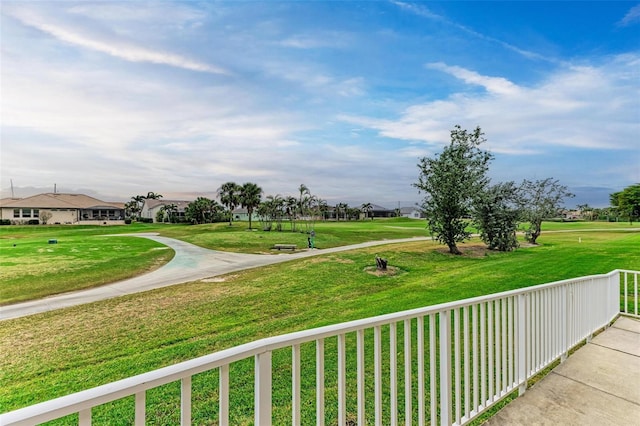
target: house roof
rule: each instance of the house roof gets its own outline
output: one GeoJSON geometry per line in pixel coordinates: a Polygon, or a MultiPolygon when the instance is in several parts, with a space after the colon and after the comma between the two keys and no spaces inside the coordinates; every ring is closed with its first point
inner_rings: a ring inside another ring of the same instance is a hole
{"type": "Polygon", "coordinates": [[[372,211],[392,211],[392,210],[382,206],[374,204],[372,204],[371,207],[372,207],[372,211]]]}
{"type": "Polygon", "coordinates": [[[148,209],[153,209],[159,206],[165,206],[171,204],[175,204],[179,210],[183,210],[193,201],[179,200],[157,199],[146,199],[145,204],[148,209]]]}
{"type": "Polygon", "coordinates": [[[53,208],[80,209],[124,209],[124,203],[116,202],[107,202],[82,194],[46,193],[20,199],[15,199],[7,198],[0,200],[0,206],[7,208],[36,208],[40,209],[53,208]]]}

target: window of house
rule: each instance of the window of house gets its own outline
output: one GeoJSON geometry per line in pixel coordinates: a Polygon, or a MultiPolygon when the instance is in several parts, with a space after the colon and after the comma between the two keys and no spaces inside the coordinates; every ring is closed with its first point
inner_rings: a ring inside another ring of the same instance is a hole
{"type": "Polygon", "coordinates": [[[30,218],[31,216],[31,209],[22,209],[22,217],[26,218],[30,218]]]}
{"type": "Polygon", "coordinates": [[[39,209],[33,209],[33,216],[34,218],[38,218],[39,216],[39,209]]]}
{"type": "Polygon", "coordinates": [[[14,209],[13,212],[13,217],[15,218],[19,218],[20,216],[20,209],[14,209]]]}

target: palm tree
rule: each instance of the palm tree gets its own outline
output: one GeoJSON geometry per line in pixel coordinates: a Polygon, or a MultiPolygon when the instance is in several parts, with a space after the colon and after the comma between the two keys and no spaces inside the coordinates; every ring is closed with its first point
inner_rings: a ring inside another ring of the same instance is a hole
{"type": "Polygon", "coordinates": [[[145,196],[141,195],[137,195],[133,197],[132,198],[132,202],[135,203],[135,208],[132,204],[131,209],[132,214],[136,216],[137,217],[139,217],[142,210],[142,207],[146,198],[145,196]]]}
{"type": "Polygon", "coordinates": [[[291,231],[295,233],[295,221],[296,213],[298,209],[299,205],[298,201],[293,196],[289,196],[285,199],[282,199],[284,209],[286,215],[289,219],[291,226],[291,231]]]}
{"type": "Polygon", "coordinates": [[[129,218],[135,217],[138,211],[138,202],[133,199],[133,197],[132,196],[132,200],[124,204],[125,210],[125,215],[128,219],[129,218]]]}
{"type": "Polygon", "coordinates": [[[310,192],[308,188],[305,184],[301,184],[298,189],[299,191],[299,201],[298,206],[300,214],[300,217],[304,217],[307,209],[306,209],[308,202],[308,197],[310,194],[310,192]]]}
{"type": "Polygon", "coordinates": [[[231,226],[233,217],[233,211],[240,203],[240,191],[241,187],[234,182],[225,182],[217,191],[217,193],[221,203],[228,209],[229,213],[229,226],[231,226]]]}
{"type": "Polygon", "coordinates": [[[177,220],[178,207],[175,203],[171,203],[166,205],[163,207],[168,218],[170,223],[174,223],[178,221],[177,220]]]}
{"type": "Polygon", "coordinates": [[[247,209],[248,214],[249,218],[249,229],[252,230],[252,214],[254,209],[260,205],[261,199],[262,189],[257,184],[248,182],[240,187],[240,203],[243,207],[247,209]]]}
{"type": "Polygon", "coordinates": [[[341,203],[340,206],[341,210],[344,214],[344,219],[347,220],[349,207],[347,203],[341,203]]]}
{"type": "MultiPolygon", "coordinates": [[[[371,203],[364,203],[363,205],[362,203],[361,210],[364,214],[365,212],[365,217],[368,218],[370,214],[370,213],[373,209],[373,207],[371,203]]],[[[371,220],[373,220],[373,217],[371,217],[371,220]]]]}
{"type": "Polygon", "coordinates": [[[148,192],[147,196],[143,198],[148,199],[159,199],[163,197],[161,194],[159,194],[152,192],[148,192]]]}
{"type": "Polygon", "coordinates": [[[327,213],[329,209],[329,207],[327,201],[323,199],[318,198],[317,203],[317,208],[321,216],[323,221],[326,220],[327,213]]]}

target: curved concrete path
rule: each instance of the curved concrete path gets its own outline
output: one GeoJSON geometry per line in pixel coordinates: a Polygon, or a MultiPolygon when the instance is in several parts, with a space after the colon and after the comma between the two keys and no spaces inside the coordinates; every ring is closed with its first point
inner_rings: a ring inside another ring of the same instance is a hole
{"type": "Polygon", "coordinates": [[[207,249],[182,241],[153,234],[123,234],[127,236],[148,238],[172,248],[175,252],[174,258],[159,269],[140,276],[90,289],[71,292],[36,300],[0,307],[0,321],[93,302],[164,287],[222,275],[232,272],[319,255],[387,244],[431,240],[431,237],[417,237],[402,239],[377,241],[326,249],[316,249],[294,253],[270,254],[262,255],[225,252],[207,249]]]}

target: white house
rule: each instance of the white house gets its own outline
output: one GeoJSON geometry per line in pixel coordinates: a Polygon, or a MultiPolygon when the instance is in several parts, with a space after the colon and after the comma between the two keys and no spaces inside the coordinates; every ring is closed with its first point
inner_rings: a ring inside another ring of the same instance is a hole
{"type": "Polygon", "coordinates": [[[140,216],[144,218],[149,218],[156,222],[156,218],[159,211],[165,206],[173,204],[177,206],[177,215],[179,222],[183,219],[185,215],[185,211],[188,206],[192,201],[180,200],[154,199],[146,199],[143,206],[141,211],[140,216]]]}

